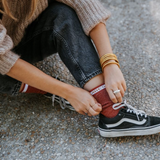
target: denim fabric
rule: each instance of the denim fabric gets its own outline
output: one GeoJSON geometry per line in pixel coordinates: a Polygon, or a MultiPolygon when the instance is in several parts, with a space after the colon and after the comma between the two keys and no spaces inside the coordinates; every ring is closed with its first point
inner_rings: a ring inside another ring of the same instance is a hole
{"type": "MultiPolygon", "coordinates": [[[[26,33],[19,45],[14,48],[13,51],[21,56],[22,59],[30,63],[34,63],[42,60],[48,56],[57,52],[59,53],[60,57],[76,80],[81,87],[83,87],[85,83],[95,76],[103,72],[102,71],[99,62],[99,58],[90,38],[86,36],[83,30],[80,22],[74,10],[64,4],[57,2],[53,2],[49,4],[49,7],[31,24],[30,24],[26,30],[26,33]]],[[[0,93],[6,93],[14,95],[18,93],[19,86],[20,82],[9,77],[0,75],[0,93]]]]}

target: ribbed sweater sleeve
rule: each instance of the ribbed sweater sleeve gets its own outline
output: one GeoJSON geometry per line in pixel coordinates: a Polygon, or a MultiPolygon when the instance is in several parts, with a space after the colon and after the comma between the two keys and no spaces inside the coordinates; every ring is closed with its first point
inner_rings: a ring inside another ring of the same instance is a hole
{"type": "Polygon", "coordinates": [[[105,8],[103,6],[100,2],[99,0],[56,0],[56,1],[64,3],[67,5],[68,5],[73,8],[76,12],[81,22],[83,28],[87,36],[90,32],[97,24],[101,22],[105,24],[105,22],[110,16],[110,12],[105,8]]]}
{"type": "Polygon", "coordinates": [[[13,66],[19,57],[19,56],[11,51],[12,47],[13,47],[13,43],[11,39],[7,34],[6,32],[6,28],[1,24],[1,20],[0,23],[0,74],[4,75],[5,74],[9,72],[9,71],[13,66]]]}

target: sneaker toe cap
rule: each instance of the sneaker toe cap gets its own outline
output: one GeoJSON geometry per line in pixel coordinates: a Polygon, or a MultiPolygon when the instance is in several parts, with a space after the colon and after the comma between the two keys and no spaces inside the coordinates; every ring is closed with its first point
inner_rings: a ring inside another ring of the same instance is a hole
{"type": "Polygon", "coordinates": [[[150,125],[156,125],[160,124],[160,117],[155,117],[151,116],[150,119],[150,125]]]}

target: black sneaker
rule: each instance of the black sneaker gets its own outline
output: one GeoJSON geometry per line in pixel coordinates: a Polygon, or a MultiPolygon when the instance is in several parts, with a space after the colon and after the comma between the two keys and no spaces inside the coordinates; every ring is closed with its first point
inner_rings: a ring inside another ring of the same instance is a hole
{"type": "Polygon", "coordinates": [[[154,117],[146,115],[144,111],[138,110],[133,107],[125,102],[124,102],[120,104],[114,104],[113,107],[114,110],[121,108],[117,116],[113,118],[108,118],[101,114],[100,114],[98,131],[102,137],[112,137],[131,136],[138,136],[155,134],[160,132],[160,117],[154,117]]]}
{"type": "Polygon", "coordinates": [[[59,103],[61,108],[64,109],[68,108],[69,109],[73,111],[76,111],[69,102],[65,99],[56,95],[54,95],[52,94],[48,93],[43,95],[46,97],[52,99],[52,106],[54,106],[54,101],[58,102],[59,103]]]}
{"type": "MultiPolygon", "coordinates": [[[[76,111],[70,103],[65,99],[56,95],[55,95],[48,93],[44,95],[46,97],[52,99],[52,106],[54,106],[54,103],[55,101],[59,103],[61,108],[64,109],[68,108],[69,109],[73,111],[76,111]]],[[[64,82],[64,80],[59,78],[58,77],[57,75],[56,77],[53,77],[56,79],[60,81],[64,82]]]]}

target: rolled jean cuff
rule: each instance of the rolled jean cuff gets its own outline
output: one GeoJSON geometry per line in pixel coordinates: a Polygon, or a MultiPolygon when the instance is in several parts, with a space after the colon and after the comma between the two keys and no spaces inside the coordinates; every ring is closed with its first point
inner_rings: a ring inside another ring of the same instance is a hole
{"type": "Polygon", "coordinates": [[[84,88],[84,85],[90,80],[96,76],[100,74],[102,74],[102,70],[100,69],[96,71],[95,71],[89,75],[84,79],[83,78],[83,82],[82,80],[79,84],[81,88],[84,88]]]}

